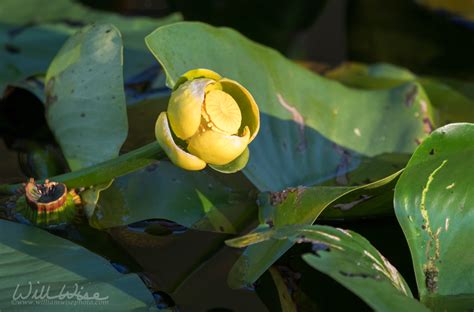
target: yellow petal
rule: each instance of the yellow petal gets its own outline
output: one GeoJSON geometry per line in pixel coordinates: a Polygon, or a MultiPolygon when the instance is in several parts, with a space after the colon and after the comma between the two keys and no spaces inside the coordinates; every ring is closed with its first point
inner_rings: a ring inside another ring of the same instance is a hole
{"type": "Polygon", "coordinates": [[[249,142],[250,132],[247,126],[242,135],[243,136],[227,135],[210,130],[197,134],[190,139],[188,147],[189,152],[210,164],[219,165],[225,165],[237,158],[245,149],[249,142]]]}
{"type": "Polygon", "coordinates": [[[259,110],[257,104],[252,96],[249,91],[237,82],[229,79],[224,78],[218,81],[222,86],[222,90],[227,93],[231,95],[238,104],[242,115],[242,121],[241,128],[248,126],[251,134],[250,138],[250,142],[255,138],[259,130],[260,125],[260,121],[259,110]]]}
{"type": "Polygon", "coordinates": [[[166,112],[161,112],[156,122],[155,127],[155,135],[158,142],[165,152],[171,161],[176,165],[184,169],[189,170],[200,170],[206,167],[206,163],[202,160],[197,157],[186,152],[176,145],[174,141],[168,124],[168,120],[166,112]]]}
{"type": "Polygon", "coordinates": [[[205,95],[206,87],[215,81],[208,79],[195,79],[197,80],[188,81],[184,83],[176,90],[172,94],[170,98],[167,112],[170,124],[174,134],[181,139],[186,140],[195,134],[199,127],[201,120],[201,110],[205,95]]]}
{"type": "Polygon", "coordinates": [[[232,135],[237,133],[241,125],[242,117],[239,106],[233,98],[228,94],[220,90],[213,90],[208,92],[205,98],[204,108],[206,112],[209,116],[210,120],[218,129],[228,134],[232,135]]]}
{"type": "Polygon", "coordinates": [[[187,81],[188,81],[200,78],[205,78],[210,79],[216,81],[222,78],[221,77],[221,76],[215,72],[207,69],[194,69],[187,72],[180,76],[180,77],[175,84],[172,90],[176,90],[179,86],[187,81]]]}

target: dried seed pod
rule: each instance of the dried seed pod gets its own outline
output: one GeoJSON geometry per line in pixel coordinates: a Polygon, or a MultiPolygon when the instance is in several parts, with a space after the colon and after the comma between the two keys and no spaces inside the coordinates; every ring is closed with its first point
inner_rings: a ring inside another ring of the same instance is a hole
{"type": "Polygon", "coordinates": [[[66,185],[62,183],[47,181],[46,179],[44,183],[36,183],[33,178],[24,187],[25,195],[17,201],[17,208],[20,213],[33,224],[43,227],[62,224],[71,222],[74,218],[77,208],[81,203],[80,198],[74,190],[68,192],[66,185]]]}

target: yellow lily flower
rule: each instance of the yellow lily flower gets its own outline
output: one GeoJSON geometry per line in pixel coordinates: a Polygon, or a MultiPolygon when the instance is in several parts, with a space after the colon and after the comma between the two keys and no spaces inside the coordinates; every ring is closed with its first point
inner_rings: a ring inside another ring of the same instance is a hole
{"type": "Polygon", "coordinates": [[[179,167],[189,170],[201,170],[208,164],[214,169],[224,172],[234,172],[240,170],[246,165],[248,158],[247,146],[255,137],[259,130],[260,120],[258,107],[250,92],[237,82],[229,79],[223,78],[218,74],[210,70],[204,69],[196,69],[187,72],[178,79],[170,98],[167,111],[160,114],[155,125],[155,135],[158,142],[172,162],[179,167]]]}

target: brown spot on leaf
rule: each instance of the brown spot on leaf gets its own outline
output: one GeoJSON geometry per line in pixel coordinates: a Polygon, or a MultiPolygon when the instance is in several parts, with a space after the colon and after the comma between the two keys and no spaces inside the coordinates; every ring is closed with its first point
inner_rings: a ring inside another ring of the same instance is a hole
{"type": "Polygon", "coordinates": [[[340,274],[346,277],[358,277],[366,279],[364,278],[369,278],[377,280],[379,280],[382,278],[377,274],[359,273],[347,272],[343,271],[339,271],[340,274]]]}
{"type": "Polygon", "coordinates": [[[436,291],[438,287],[438,279],[439,271],[437,267],[433,264],[431,263],[427,263],[429,264],[425,265],[423,270],[425,277],[425,285],[429,292],[432,293],[436,292],[436,291]]]}
{"type": "Polygon", "coordinates": [[[296,192],[298,197],[304,191],[305,187],[301,187],[293,188],[288,188],[283,190],[279,192],[271,192],[270,195],[270,203],[272,206],[276,206],[280,204],[287,198],[290,193],[294,193],[296,192]]]}
{"type": "Polygon", "coordinates": [[[433,126],[431,121],[428,117],[424,117],[423,119],[424,131],[425,133],[430,134],[433,130],[433,126]]]}
{"type": "Polygon", "coordinates": [[[431,120],[429,119],[428,108],[426,101],[422,100],[420,102],[420,106],[423,117],[423,129],[425,133],[430,134],[432,131],[433,130],[433,126],[431,120]]]}
{"type": "Polygon", "coordinates": [[[435,151],[434,149],[431,149],[429,153],[429,155],[434,155],[435,151]]]}
{"type": "Polygon", "coordinates": [[[53,76],[48,82],[45,88],[46,102],[46,107],[47,109],[57,101],[57,95],[54,94],[54,89],[55,79],[53,76]]]}

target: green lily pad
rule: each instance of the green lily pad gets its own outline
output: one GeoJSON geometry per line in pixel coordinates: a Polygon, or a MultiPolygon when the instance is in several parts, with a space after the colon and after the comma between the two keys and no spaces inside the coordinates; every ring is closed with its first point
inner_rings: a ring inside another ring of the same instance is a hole
{"type": "Polygon", "coordinates": [[[252,93],[261,111],[261,129],[255,141],[250,144],[250,160],[243,172],[260,191],[278,191],[290,186],[318,184],[356,169],[364,157],[372,157],[386,153],[411,153],[427,134],[423,118],[431,118],[430,103],[420,88],[410,105],[406,105],[406,96],[420,86],[416,83],[409,83],[387,90],[356,90],[317,75],[286,59],[273,50],[252,42],[233,30],[226,28],[217,28],[201,23],[183,22],[161,27],[145,38],[147,44],[166,72],[168,85],[173,86],[182,73],[195,68],[207,68],[215,71],[225,77],[238,81],[252,93]]]}
{"type": "Polygon", "coordinates": [[[472,224],[474,217],[474,198],[472,178],[474,174],[474,167],[470,165],[474,156],[474,125],[465,123],[446,125],[432,133],[415,152],[398,182],[395,191],[395,209],[398,220],[406,237],[412,256],[419,293],[421,300],[433,307],[444,298],[455,301],[457,295],[464,304],[463,309],[474,307],[474,249],[472,242],[474,231],[472,224]]]}
{"type": "MultiPolygon", "coordinates": [[[[414,81],[419,82],[425,91],[433,106],[435,118],[433,124],[437,127],[454,122],[474,122],[474,94],[472,94],[472,84],[465,82],[452,79],[446,79],[435,77],[418,77],[414,74],[406,69],[389,64],[382,63],[370,65],[366,65],[358,63],[346,63],[327,73],[326,76],[344,83],[345,85],[364,89],[381,89],[399,86],[407,82],[414,81]]],[[[415,96],[417,91],[414,88],[411,98],[415,96]]]]}
{"type": "Polygon", "coordinates": [[[6,48],[0,50],[0,67],[2,74],[0,81],[0,94],[7,83],[22,79],[35,74],[46,72],[49,64],[68,37],[84,26],[91,23],[106,23],[115,25],[123,33],[124,47],[124,75],[126,79],[133,78],[154,64],[153,56],[149,54],[143,41],[144,36],[159,26],[178,21],[182,19],[181,14],[175,14],[159,19],[144,17],[124,17],[117,14],[91,9],[75,1],[69,0],[56,0],[53,6],[48,0],[5,0],[0,3],[0,45],[6,48]]]}
{"type": "Polygon", "coordinates": [[[0,286],[0,308],[7,310],[36,311],[64,311],[65,307],[70,311],[83,311],[85,307],[100,311],[115,311],[119,310],[136,311],[157,311],[154,299],[139,277],[134,274],[122,274],[118,272],[104,259],[75,244],[57,237],[37,228],[6,221],[0,219],[0,252],[2,264],[0,268],[0,275],[2,282],[0,286]],[[96,299],[86,299],[86,294],[96,299]]]}
{"type": "Polygon", "coordinates": [[[122,70],[122,43],[119,31],[113,25],[92,25],[84,28],[69,39],[52,62],[48,70],[46,78],[46,100],[47,110],[46,115],[48,123],[62,149],[71,170],[87,167],[116,157],[127,135],[128,130],[122,70]]]}
{"type": "MultiPolygon", "coordinates": [[[[286,240],[292,243],[312,243],[313,253],[306,253],[302,257],[309,265],[333,278],[357,295],[376,311],[430,311],[415,299],[414,299],[406,282],[393,265],[384,257],[364,238],[357,233],[327,226],[289,226],[274,230],[269,230],[270,234],[262,232],[263,239],[278,241],[286,240]]],[[[256,242],[245,237],[227,241],[232,246],[241,247],[256,242]]],[[[255,248],[259,247],[262,243],[256,243],[255,248]]]]}
{"type": "MultiPolygon", "coordinates": [[[[262,225],[256,229],[254,233],[256,237],[261,237],[260,231],[266,225],[276,230],[289,225],[312,225],[323,210],[332,205],[335,209],[358,210],[357,205],[367,204],[385,193],[392,194],[393,182],[397,180],[400,171],[390,176],[370,184],[356,187],[331,187],[327,186],[303,187],[288,189],[281,192],[273,193],[259,199],[260,209],[260,221],[262,225]]],[[[253,283],[280,257],[294,244],[289,241],[282,240],[278,241],[266,241],[256,246],[251,246],[246,249],[230,271],[228,279],[231,286],[235,288],[243,287],[253,283]]]]}
{"type": "Polygon", "coordinates": [[[108,189],[102,191],[92,218],[89,220],[91,225],[97,228],[107,228],[134,223],[142,220],[158,218],[170,220],[187,227],[217,232],[234,233],[241,229],[243,221],[256,215],[255,199],[250,195],[248,186],[242,185],[240,181],[234,182],[220,181],[219,176],[213,175],[206,171],[192,172],[181,169],[166,161],[161,161],[147,167],[142,170],[117,178],[108,189]]]}

